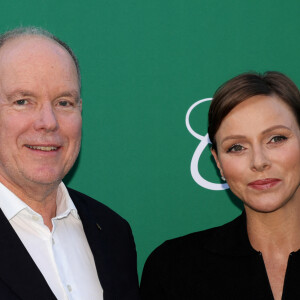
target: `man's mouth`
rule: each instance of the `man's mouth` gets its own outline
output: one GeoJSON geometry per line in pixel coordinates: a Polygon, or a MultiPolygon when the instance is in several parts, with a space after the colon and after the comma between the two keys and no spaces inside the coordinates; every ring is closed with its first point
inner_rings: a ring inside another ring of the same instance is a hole
{"type": "Polygon", "coordinates": [[[56,151],[59,147],[53,146],[38,146],[28,145],[24,145],[28,148],[35,150],[45,151],[48,152],[52,151],[56,151]]]}

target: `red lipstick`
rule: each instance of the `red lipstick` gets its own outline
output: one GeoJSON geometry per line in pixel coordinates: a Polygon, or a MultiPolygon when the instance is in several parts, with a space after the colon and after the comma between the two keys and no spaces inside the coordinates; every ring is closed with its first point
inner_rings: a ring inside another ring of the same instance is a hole
{"type": "Polygon", "coordinates": [[[273,187],[274,186],[278,184],[282,180],[275,178],[268,178],[264,179],[251,182],[247,185],[250,187],[257,190],[266,190],[273,187]]]}

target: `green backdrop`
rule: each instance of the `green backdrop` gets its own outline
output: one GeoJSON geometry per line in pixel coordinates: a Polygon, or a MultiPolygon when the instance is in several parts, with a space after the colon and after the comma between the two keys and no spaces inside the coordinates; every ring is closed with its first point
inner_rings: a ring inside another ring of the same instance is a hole
{"type": "MultiPolygon", "coordinates": [[[[190,170],[190,162],[199,142],[186,128],[185,115],[190,106],[198,100],[212,96],[216,88],[226,80],[242,72],[253,70],[259,71],[276,70],[284,72],[299,85],[300,81],[299,59],[300,51],[299,31],[300,33],[299,0],[244,0],[99,0],[95,1],[63,0],[13,0],[7,1],[1,0],[0,30],[4,31],[20,25],[33,25],[42,26],[70,44],[79,58],[82,72],[83,98],[83,142],[80,158],[72,172],[66,179],[69,186],[85,193],[108,205],[129,221],[132,227],[137,247],[139,275],[147,257],[153,249],[167,239],[225,223],[241,213],[241,204],[227,191],[213,191],[202,187],[193,180],[190,170]]],[[[207,146],[199,159],[199,173],[209,182],[220,183],[219,175],[212,160],[207,146]]],[[[207,131],[207,113],[209,101],[194,108],[190,116],[190,123],[194,131],[204,136],[207,131]]]]}

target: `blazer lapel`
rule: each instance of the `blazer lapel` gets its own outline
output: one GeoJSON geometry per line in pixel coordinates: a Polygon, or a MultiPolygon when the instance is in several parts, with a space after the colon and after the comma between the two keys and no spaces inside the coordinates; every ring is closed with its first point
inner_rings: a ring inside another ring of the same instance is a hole
{"type": "MultiPolygon", "coordinates": [[[[6,218],[1,209],[0,210],[0,279],[17,295],[22,299],[40,299],[55,300],[56,298],[47,283],[43,276],[27,251],[23,244],[6,218]]],[[[1,289],[0,294],[1,296],[1,289]]]]}
{"type": "Polygon", "coordinates": [[[113,289],[113,277],[111,267],[113,263],[109,248],[110,243],[107,235],[101,224],[90,211],[84,204],[76,194],[71,192],[71,196],[80,216],[87,239],[94,257],[94,259],[98,275],[104,294],[104,299],[113,299],[114,290],[113,289]]]}

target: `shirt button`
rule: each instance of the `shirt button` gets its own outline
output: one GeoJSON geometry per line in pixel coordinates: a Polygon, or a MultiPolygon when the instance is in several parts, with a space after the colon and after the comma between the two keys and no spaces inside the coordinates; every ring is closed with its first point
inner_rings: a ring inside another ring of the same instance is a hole
{"type": "Polygon", "coordinates": [[[52,245],[56,244],[55,243],[55,241],[53,237],[52,239],[52,245]]]}
{"type": "Polygon", "coordinates": [[[39,219],[39,217],[35,215],[33,215],[32,218],[34,221],[38,221],[39,219]]]}
{"type": "Polygon", "coordinates": [[[72,290],[72,289],[71,285],[67,285],[67,287],[70,293],[72,290]]]}

